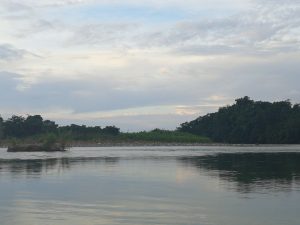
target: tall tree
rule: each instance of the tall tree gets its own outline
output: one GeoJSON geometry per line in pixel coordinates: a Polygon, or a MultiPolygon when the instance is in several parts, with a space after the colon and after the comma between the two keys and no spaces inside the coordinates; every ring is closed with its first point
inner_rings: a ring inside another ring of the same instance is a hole
{"type": "Polygon", "coordinates": [[[26,134],[24,127],[24,123],[25,119],[24,117],[20,116],[13,115],[13,116],[4,122],[4,133],[6,137],[15,137],[20,138],[25,136],[26,134]]]}
{"type": "Polygon", "coordinates": [[[43,129],[43,124],[44,126],[43,119],[40,115],[36,115],[32,116],[30,115],[25,119],[24,123],[24,127],[26,131],[26,136],[36,135],[37,134],[42,133],[43,129]]]}
{"type": "Polygon", "coordinates": [[[2,117],[1,116],[0,114],[0,141],[3,137],[3,121],[4,121],[2,117]]]}

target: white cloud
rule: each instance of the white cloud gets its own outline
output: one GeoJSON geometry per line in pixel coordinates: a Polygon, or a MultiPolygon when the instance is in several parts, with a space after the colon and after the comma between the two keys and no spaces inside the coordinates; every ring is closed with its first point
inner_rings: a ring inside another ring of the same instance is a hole
{"type": "Polygon", "coordinates": [[[41,113],[50,118],[56,119],[63,123],[72,121],[94,123],[92,122],[119,124],[124,130],[129,129],[174,128],[180,123],[202,114],[216,110],[218,106],[232,103],[235,98],[248,95],[256,99],[275,100],[290,98],[294,101],[300,101],[299,89],[297,85],[299,81],[300,3],[296,1],[273,1],[213,0],[207,1],[191,0],[145,1],[127,0],[123,1],[63,0],[47,1],[16,0],[0,2],[0,69],[0,99],[2,103],[0,112],[41,113]],[[149,10],[154,13],[146,18],[132,15],[128,20],[117,19],[118,15],[102,20],[95,15],[90,19],[83,20],[84,15],[76,16],[86,10],[104,7],[117,7],[116,13],[130,13],[134,10],[149,10]],[[172,16],[164,21],[168,11],[172,11],[172,16]],[[157,21],[152,23],[155,13],[159,14],[157,21]]]}

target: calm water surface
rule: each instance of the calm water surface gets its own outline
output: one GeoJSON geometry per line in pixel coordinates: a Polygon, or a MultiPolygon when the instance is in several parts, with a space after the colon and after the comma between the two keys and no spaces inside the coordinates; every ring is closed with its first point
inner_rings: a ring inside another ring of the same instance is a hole
{"type": "Polygon", "coordinates": [[[209,225],[300,225],[300,146],[277,146],[275,147],[161,147],[93,148],[74,148],[65,153],[7,153],[5,149],[0,149],[0,225],[54,225],[108,225],[113,224],[144,225],[148,224],[209,225]]]}

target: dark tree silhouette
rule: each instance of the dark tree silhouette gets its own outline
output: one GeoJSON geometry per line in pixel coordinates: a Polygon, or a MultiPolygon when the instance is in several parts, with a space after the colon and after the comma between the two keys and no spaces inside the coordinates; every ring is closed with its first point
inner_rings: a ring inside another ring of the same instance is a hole
{"type": "Polygon", "coordinates": [[[0,139],[4,138],[3,137],[3,119],[0,114],[0,139]]]}
{"type": "Polygon", "coordinates": [[[41,133],[42,133],[43,129],[43,119],[40,115],[30,116],[30,115],[25,119],[24,123],[24,127],[28,136],[35,135],[41,133]]]}
{"type": "Polygon", "coordinates": [[[199,135],[206,136],[217,142],[235,143],[256,144],[282,144],[286,143],[293,144],[300,143],[300,104],[292,105],[289,100],[271,103],[270,102],[254,101],[247,97],[237,99],[234,105],[221,108],[215,113],[208,114],[190,122],[183,123],[178,129],[180,131],[188,132],[199,135]]]}
{"type": "Polygon", "coordinates": [[[49,134],[60,135],[64,137],[66,136],[74,140],[90,140],[98,137],[102,135],[114,136],[120,134],[120,129],[114,126],[108,126],[102,129],[100,126],[89,127],[84,125],[77,125],[73,124],[66,126],[59,126],[53,121],[49,120],[45,120],[39,115],[29,115],[26,117],[13,115],[10,119],[4,120],[0,115],[0,139],[7,138],[20,138],[33,137],[37,135],[49,134]]]}
{"type": "Polygon", "coordinates": [[[114,135],[118,135],[120,133],[120,129],[114,126],[105,126],[107,127],[103,128],[102,132],[105,134],[114,135]]]}

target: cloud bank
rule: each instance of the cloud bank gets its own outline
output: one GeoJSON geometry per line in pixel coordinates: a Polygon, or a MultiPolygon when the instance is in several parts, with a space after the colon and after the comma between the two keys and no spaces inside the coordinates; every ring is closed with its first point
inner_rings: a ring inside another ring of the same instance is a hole
{"type": "Polygon", "coordinates": [[[4,1],[0,2],[0,93],[1,103],[0,112],[5,118],[12,113],[23,114],[41,114],[48,118],[57,120],[61,123],[82,123],[102,125],[115,124],[125,130],[138,130],[160,128],[173,129],[181,123],[206,113],[215,111],[219,107],[233,102],[235,98],[247,95],[257,99],[275,101],[289,98],[294,102],[300,102],[299,76],[300,66],[300,5],[299,1],[251,0],[196,0],[141,1],[130,0],[116,1],[70,0],[42,1],[24,0],[4,1]]]}

